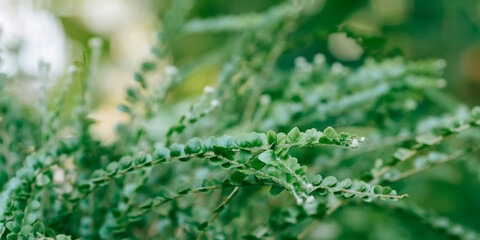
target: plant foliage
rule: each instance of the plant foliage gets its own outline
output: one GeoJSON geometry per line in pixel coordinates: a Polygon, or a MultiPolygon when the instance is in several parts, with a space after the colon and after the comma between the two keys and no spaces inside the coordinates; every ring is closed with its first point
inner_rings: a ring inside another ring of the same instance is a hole
{"type": "MultiPolygon", "coordinates": [[[[478,166],[480,108],[454,104],[455,110],[447,110],[437,99],[444,97],[445,80],[441,79],[445,60],[410,61],[400,56],[375,60],[366,53],[362,62],[353,66],[343,65],[320,53],[305,57],[293,51],[301,46],[305,31],[303,27],[321,16],[323,5],[318,1],[287,1],[262,13],[243,15],[226,15],[200,19],[187,17],[194,0],[175,0],[162,17],[162,28],[152,49],[151,59],[146,60],[132,76],[132,86],[127,89],[125,102],[117,108],[129,116],[129,122],[117,125],[117,141],[106,145],[92,137],[91,126],[96,122],[88,116],[94,107],[92,84],[95,80],[102,44],[101,39],[92,39],[88,56],[70,67],[61,94],[53,100],[44,87],[37,105],[25,105],[7,88],[15,79],[0,73],[0,238],[5,239],[118,239],[265,239],[315,239],[313,229],[340,209],[372,207],[377,211],[391,213],[399,219],[410,219],[451,237],[462,239],[479,239],[475,230],[425,212],[409,197],[418,195],[397,183],[415,175],[422,175],[417,184],[429,183],[429,169],[461,159],[471,166],[478,166]],[[208,86],[181,117],[169,125],[160,121],[174,105],[166,99],[171,92],[186,85],[185,80],[208,62],[224,62],[215,88],[208,86]],[[220,33],[230,36],[226,42],[188,64],[174,66],[175,43],[180,37],[220,33]],[[81,86],[82,91],[74,96],[73,111],[67,111],[65,104],[73,84],[81,86]],[[161,83],[153,79],[159,71],[163,75],[161,83]]],[[[41,63],[39,77],[45,84],[48,80],[49,64],[41,63]]],[[[470,168],[478,176],[479,170],[470,168]]],[[[437,201],[433,195],[428,201],[437,201]]]]}

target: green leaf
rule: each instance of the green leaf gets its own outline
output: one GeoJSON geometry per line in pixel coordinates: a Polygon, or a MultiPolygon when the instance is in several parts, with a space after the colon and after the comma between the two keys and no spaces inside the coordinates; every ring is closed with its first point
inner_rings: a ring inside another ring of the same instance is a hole
{"type": "Polygon", "coordinates": [[[152,158],[151,154],[146,154],[145,157],[144,166],[151,166],[152,162],[152,158]]]}
{"type": "Polygon", "coordinates": [[[385,187],[383,187],[383,189],[382,194],[386,195],[391,194],[393,190],[389,187],[387,186],[385,187]]]}
{"type": "Polygon", "coordinates": [[[345,141],[346,140],[350,138],[352,136],[348,133],[342,132],[339,134],[339,137],[340,139],[345,141]]]}
{"type": "MultiPolygon", "coordinates": [[[[33,212],[29,213],[24,217],[23,222],[24,225],[31,225],[37,221],[38,216],[35,211],[31,211],[33,212]]],[[[30,204],[30,209],[35,210],[39,210],[40,208],[41,207],[36,208],[30,204]]]]}
{"type": "Polygon", "coordinates": [[[214,137],[212,136],[208,138],[203,142],[204,151],[206,152],[213,151],[214,145],[216,145],[216,140],[218,140],[214,137]]]}
{"type": "Polygon", "coordinates": [[[272,196],[276,196],[278,195],[285,190],[285,188],[278,184],[274,184],[270,189],[270,191],[269,191],[272,196]]]}
{"type": "Polygon", "coordinates": [[[316,129],[308,129],[305,133],[305,140],[307,143],[311,143],[315,142],[319,140],[319,138],[323,136],[323,134],[322,132],[318,132],[316,129]]]}
{"type": "Polygon", "coordinates": [[[280,132],[282,133],[278,133],[277,136],[277,140],[276,144],[279,145],[285,144],[286,142],[287,137],[284,133],[280,132]]]}
{"type": "Polygon", "coordinates": [[[110,176],[115,174],[118,170],[118,163],[116,162],[112,162],[108,164],[106,170],[108,175],[110,175],[110,176]]]}
{"type": "Polygon", "coordinates": [[[288,133],[287,138],[287,143],[297,143],[299,141],[300,135],[300,130],[296,127],[294,128],[288,133]]]}
{"type": "Polygon", "coordinates": [[[202,231],[203,230],[207,228],[209,224],[208,223],[206,220],[205,222],[204,222],[199,225],[198,224],[198,228],[197,226],[198,230],[202,231]]]}
{"type": "Polygon", "coordinates": [[[361,181],[354,181],[351,188],[355,191],[362,192],[367,188],[367,184],[365,182],[361,181]]]}
{"type": "Polygon", "coordinates": [[[153,200],[151,199],[147,199],[147,200],[143,202],[143,203],[138,206],[141,209],[147,209],[151,208],[153,204],[153,200]]]}
{"type": "Polygon", "coordinates": [[[471,111],[470,116],[471,114],[471,121],[477,124],[480,124],[479,122],[480,120],[480,106],[475,106],[471,111]]]}
{"type": "Polygon", "coordinates": [[[275,160],[275,156],[273,152],[274,151],[268,150],[259,155],[258,158],[261,161],[266,164],[272,164],[275,160]]]}
{"type": "Polygon", "coordinates": [[[247,175],[239,171],[236,171],[231,174],[230,179],[233,180],[231,181],[236,183],[238,182],[242,182],[242,180],[246,178],[247,175]]]}
{"type": "Polygon", "coordinates": [[[6,237],[7,240],[18,240],[18,235],[15,233],[9,233],[6,237]]]}
{"type": "Polygon", "coordinates": [[[249,161],[249,165],[253,168],[257,170],[259,170],[263,168],[266,164],[257,157],[253,158],[253,159],[249,161]]]}
{"type": "Polygon", "coordinates": [[[144,83],[145,81],[145,80],[142,74],[138,73],[135,73],[134,76],[135,81],[139,82],[140,83],[144,83]]]}
{"type": "Polygon", "coordinates": [[[405,148],[400,148],[393,154],[393,158],[399,161],[403,161],[409,158],[414,155],[416,151],[405,148]]]}
{"type": "Polygon", "coordinates": [[[378,194],[382,194],[383,192],[383,187],[379,185],[377,185],[373,187],[373,193],[378,194]]]}
{"type": "Polygon", "coordinates": [[[184,155],[184,145],[182,144],[173,143],[170,147],[170,154],[172,157],[176,157],[184,155]]]}
{"type": "Polygon", "coordinates": [[[130,109],[127,105],[123,104],[119,104],[117,107],[118,110],[125,113],[129,113],[130,111],[130,109]]]}
{"type": "Polygon", "coordinates": [[[137,100],[138,100],[140,94],[138,90],[134,88],[131,87],[127,89],[127,95],[130,99],[137,100]]]}
{"type": "Polygon", "coordinates": [[[21,235],[26,236],[28,236],[32,231],[33,227],[30,225],[24,225],[22,226],[20,231],[21,235]]]}
{"type": "Polygon", "coordinates": [[[10,221],[5,224],[6,228],[12,232],[17,233],[20,231],[20,225],[13,221],[10,221]]]}
{"type": "Polygon", "coordinates": [[[269,166],[263,171],[268,175],[277,178],[281,179],[283,178],[281,177],[286,175],[285,172],[280,169],[273,166],[269,166]]]}
{"type": "Polygon", "coordinates": [[[317,174],[318,175],[311,175],[308,177],[309,181],[310,182],[315,185],[321,184],[320,183],[322,180],[323,179],[321,175],[317,174]]]}
{"type": "Polygon", "coordinates": [[[330,141],[338,139],[339,137],[336,131],[331,127],[327,127],[323,132],[326,138],[330,140],[330,141]]]}
{"type": "Polygon", "coordinates": [[[146,154],[143,152],[138,152],[135,154],[134,161],[135,165],[139,165],[145,163],[146,161],[146,154]]]}
{"type": "Polygon", "coordinates": [[[245,235],[241,236],[241,240],[260,240],[260,238],[258,238],[254,235],[250,234],[245,235]]]}
{"type": "Polygon", "coordinates": [[[215,145],[218,146],[222,147],[229,148],[233,147],[233,137],[232,137],[228,135],[223,135],[222,137],[218,138],[215,145]]]}
{"type": "Polygon", "coordinates": [[[324,179],[323,180],[320,185],[322,187],[330,187],[334,186],[337,182],[337,179],[333,176],[328,176],[324,179]]]}
{"type": "Polygon", "coordinates": [[[428,145],[430,146],[433,145],[442,139],[442,137],[440,136],[436,136],[431,133],[427,133],[429,134],[424,134],[416,137],[416,141],[421,144],[428,145]]]}
{"type": "Polygon", "coordinates": [[[17,224],[21,224],[24,217],[24,213],[21,211],[15,211],[14,215],[14,219],[17,224]]]}
{"type": "Polygon", "coordinates": [[[91,176],[92,180],[91,181],[96,184],[99,184],[105,182],[108,175],[106,171],[102,169],[98,169],[94,171],[91,176]]]}
{"type": "Polygon", "coordinates": [[[143,211],[141,210],[136,210],[134,211],[130,211],[127,215],[129,221],[131,222],[135,222],[141,219],[142,214],[143,216],[143,211]]]}
{"type": "Polygon", "coordinates": [[[119,162],[121,170],[122,169],[126,169],[132,166],[132,158],[129,156],[125,156],[121,158],[119,162]]]}
{"type": "Polygon", "coordinates": [[[156,64],[153,62],[146,61],[142,63],[141,67],[142,71],[147,72],[148,72],[152,71],[156,69],[156,64]]]}
{"type": "Polygon", "coordinates": [[[240,148],[243,147],[249,147],[251,146],[247,146],[247,134],[241,134],[241,135],[235,138],[234,137],[234,142],[235,146],[240,148]]]}
{"type": "Polygon", "coordinates": [[[260,136],[260,134],[256,133],[248,133],[246,137],[247,147],[255,147],[262,146],[262,140],[260,136]]]}
{"type": "Polygon", "coordinates": [[[78,188],[79,192],[83,193],[87,193],[90,192],[93,186],[94,185],[90,182],[87,182],[79,184],[77,188],[78,188]]]}
{"type": "Polygon", "coordinates": [[[186,125],[182,124],[179,124],[171,126],[167,134],[167,136],[171,136],[173,133],[178,132],[182,132],[186,127],[186,125]]]}
{"type": "Polygon", "coordinates": [[[271,130],[270,129],[267,133],[267,140],[268,144],[273,145],[275,144],[277,140],[277,136],[276,132],[275,132],[271,130]]]}
{"type": "Polygon", "coordinates": [[[164,160],[170,157],[170,150],[166,148],[162,147],[157,149],[156,149],[154,153],[154,158],[157,160],[164,160]]]}
{"type": "Polygon", "coordinates": [[[71,240],[71,236],[69,236],[62,234],[58,234],[60,235],[56,235],[55,239],[58,240],[71,240]]]}
{"type": "Polygon", "coordinates": [[[199,153],[202,149],[202,140],[201,142],[200,138],[193,138],[188,141],[186,146],[185,147],[185,153],[188,154],[192,154],[199,153]]]}
{"type": "Polygon", "coordinates": [[[38,233],[44,235],[45,235],[45,228],[42,222],[36,222],[33,226],[32,232],[35,234],[38,233]]]}
{"type": "Polygon", "coordinates": [[[252,153],[248,151],[242,150],[241,150],[235,154],[235,159],[238,163],[243,164],[247,163],[252,157],[252,153]]]}
{"type": "Polygon", "coordinates": [[[50,183],[50,181],[51,181],[49,176],[43,173],[41,173],[36,176],[36,184],[39,186],[44,186],[50,183]]]}
{"type": "Polygon", "coordinates": [[[228,159],[232,159],[232,158],[235,154],[236,153],[229,148],[220,146],[214,146],[213,151],[216,155],[219,155],[224,157],[228,159]]]}
{"type": "Polygon", "coordinates": [[[339,183],[339,187],[343,189],[345,189],[349,188],[352,184],[352,180],[348,178],[347,178],[343,180],[339,183]]]}
{"type": "Polygon", "coordinates": [[[228,169],[229,169],[236,166],[237,165],[234,165],[230,162],[225,162],[219,165],[223,168],[228,169]]]}

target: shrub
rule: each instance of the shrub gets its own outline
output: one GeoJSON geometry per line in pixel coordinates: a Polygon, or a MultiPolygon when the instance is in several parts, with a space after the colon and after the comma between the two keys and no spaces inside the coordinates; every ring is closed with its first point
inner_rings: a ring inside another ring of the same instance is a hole
{"type": "MultiPolygon", "coordinates": [[[[409,61],[401,57],[375,59],[367,56],[359,66],[345,66],[319,53],[307,58],[298,56],[290,63],[289,51],[301,45],[305,32],[302,26],[315,19],[322,7],[316,3],[286,2],[257,15],[228,15],[211,18],[187,20],[187,11],[193,4],[193,0],[177,0],[163,16],[163,27],[152,50],[152,59],[146,60],[132,76],[137,85],[127,89],[125,103],[117,108],[130,116],[129,121],[116,127],[117,141],[106,145],[92,137],[90,126],[95,123],[88,115],[93,109],[92,86],[100,54],[101,40],[93,39],[89,57],[69,68],[69,74],[61,95],[51,104],[45,89],[38,105],[26,105],[6,88],[16,79],[0,74],[0,188],[0,237],[9,239],[57,238],[114,239],[120,238],[191,239],[316,239],[316,227],[332,222],[346,231],[366,233],[359,221],[385,221],[387,214],[399,221],[413,221],[424,224],[422,228],[404,223],[400,229],[383,227],[383,231],[402,232],[402,228],[438,230],[438,235],[464,239],[479,239],[475,231],[421,208],[442,200],[442,186],[433,181],[454,181],[459,190],[478,195],[478,190],[453,179],[459,171],[478,173],[478,155],[480,109],[455,105],[456,110],[443,115],[444,107],[437,100],[446,98],[442,90],[446,82],[440,78],[446,63],[442,60],[409,61]],[[174,89],[184,87],[187,76],[211,58],[226,60],[215,88],[209,87],[174,124],[168,126],[157,121],[168,113],[167,95],[174,89]],[[175,67],[162,64],[171,56],[172,45],[179,36],[197,33],[211,34],[231,32],[235,37],[190,65],[175,67]],[[72,84],[79,84],[83,90],[77,97],[71,117],[65,116],[65,102],[72,84]],[[163,72],[167,81],[160,85],[151,80],[154,72],[163,72]],[[455,165],[442,169],[434,166],[450,164],[460,158],[470,169],[455,165]],[[419,185],[433,186],[425,197],[419,185]],[[359,213],[349,212],[336,213],[343,209],[358,209],[359,213]],[[403,181],[413,175],[421,176],[413,181],[403,181]],[[62,132],[70,128],[68,138],[62,132]]],[[[40,78],[47,82],[49,64],[41,63],[40,78]]],[[[352,238],[347,232],[339,237],[352,238]]]]}

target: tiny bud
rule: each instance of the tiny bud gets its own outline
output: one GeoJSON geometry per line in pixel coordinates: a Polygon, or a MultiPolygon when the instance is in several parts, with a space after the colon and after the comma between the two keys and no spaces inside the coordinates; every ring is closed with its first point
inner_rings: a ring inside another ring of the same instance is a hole
{"type": "Polygon", "coordinates": [[[213,87],[209,86],[205,86],[204,88],[204,92],[207,93],[214,93],[215,91],[215,89],[213,87]]]}
{"type": "Polygon", "coordinates": [[[98,48],[102,47],[103,43],[102,39],[97,37],[95,38],[90,39],[88,43],[91,48],[98,48]]]}
{"type": "Polygon", "coordinates": [[[443,88],[447,86],[447,81],[444,79],[438,79],[437,81],[437,85],[439,88],[443,88]]]}
{"type": "Polygon", "coordinates": [[[77,71],[77,67],[73,65],[69,66],[67,70],[68,72],[68,73],[72,74],[76,72],[77,71]]]}
{"type": "Polygon", "coordinates": [[[265,94],[263,95],[262,95],[260,99],[260,103],[263,105],[266,105],[270,103],[271,101],[271,99],[269,95],[265,94]]]}
{"type": "Polygon", "coordinates": [[[336,62],[332,64],[331,69],[332,73],[337,74],[341,73],[343,69],[343,65],[341,63],[337,62],[336,62]]]}
{"type": "Polygon", "coordinates": [[[166,66],[165,68],[165,72],[166,74],[172,76],[170,75],[174,75],[178,73],[178,69],[174,66],[168,65],[170,66],[166,66]]]}
{"type": "Polygon", "coordinates": [[[324,55],[319,53],[320,54],[316,54],[314,57],[314,63],[318,65],[320,65],[324,63],[325,61],[325,57],[324,55]]]}
{"type": "Polygon", "coordinates": [[[446,67],[447,65],[446,59],[445,61],[444,59],[439,59],[436,64],[437,64],[437,67],[442,69],[446,67]]]}
{"type": "Polygon", "coordinates": [[[304,57],[297,57],[295,60],[295,67],[301,71],[304,72],[310,72],[312,69],[312,67],[307,61],[304,57]]]}
{"type": "Polygon", "coordinates": [[[218,107],[220,105],[220,101],[216,99],[213,99],[210,104],[211,104],[212,107],[218,107]]]}
{"type": "Polygon", "coordinates": [[[314,186],[310,183],[309,182],[306,186],[307,193],[308,192],[312,192],[314,190],[314,186]]]}
{"type": "Polygon", "coordinates": [[[297,205],[302,205],[303,203],[303,199],[299,198],[298,197],[296,201],[297,205]]]}
{"type": "Polygon", "coordinates": [[[53,179],[55,183],[63,183],[65,179],[65,174],[63,169],[56,169],[54,170],[53,179]]]}
{"type": "Polygon", "coordinates": [[[365,137],[361,137],[360,139],[360,143],[361,141],[362,143],[366,141],[366,138],[365,137]]]}
{"type": "Polygon", "coordinates": [[[312,196],[308,196],[306,200],[307,205],[308,204],[311,204],[315,202],[315,198],[312,196]]]}
{"type": "Polygon", "coordinates": [[[294,61],[296,66],[303,66],[308,63],[307,62],[307,61],[305,57],[300,57],[302,56],[295,58],[295,60],[294,61]]]}
{"type": "Polygon", "coordinates": [[[355,148],[359,147],[359,141],[357,139],[353,139],[351,145],[351,147],[355,148]]]}

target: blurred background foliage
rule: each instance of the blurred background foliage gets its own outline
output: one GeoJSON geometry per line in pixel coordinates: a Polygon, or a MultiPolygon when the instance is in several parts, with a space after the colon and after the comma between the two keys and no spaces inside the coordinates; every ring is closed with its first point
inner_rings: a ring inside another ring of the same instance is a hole
{"type": "MultiPolygon", "coordinates": [[[[402,55],[409,59],[441,58],[446,60],[448,64],[444,76],[448,83],[448,91],[470,105],[477,103],[480,86],[480,74],[478,68],[480,61],[480,2],[473,0],[449,1],[380,0],[346,1],[327,1],[322,13],[302,20],[301,26],[288,47],[288,55],[283,57],[278,64],[284,66],[291,65],[294,57],[302,55],[308,58],[319,52],[325,53],[329,60],[342,62],[348,65],[358,65],[366,55],[380,57],[402,55]],[[349,35],[361,38],[364,47],[362,51],[342,34],[335,31],[345,32],[349,35]]],[[[40,56],[52,62],[54,77],[60,77],[70,62],[80,59],[89,39],[93,37],[100,37],[106,41],[100,73],[101,82],[97,82],[96,105],[105,112],[122,99],[123,87],[131,81],[129,74],[147,57],[155,37],[156,30],[160,28],[159,19],[171,1],[95,1],[91,0],[71,1],[16,1],[2,0],[1,21],[3,28],[3,51],[6,59],[20,51],[19,61],[28,62],[21,67],[3,65],[1,70],[12,73],[20,72],[30,76],[36,74],[37,63],[40,56]],[[56,34],[43,34],[46,30],[56,34]],[[39,40],[33,40],[35,34],[39,40]],[[22,52],[29,52],[28,57],[22,52]],[[109,94],[101,94],[108,90],[109,94]]],[[[193,28],[192,33],[178,36],[173,43],[171,59],[176,65],[185,66],[214,48],[225,45],[228,40],[238,36],[237,31],[197,32],[193,28]]],[[[282,2],[273,0],[232,2],[204,0],[195,2],[186,19],[191,20],[233,14],[259,14],[282,2]]],[[[197,66],[196,74],[191,74],[192,79],[171,94],[174,99],[200,94],[204,85],[212,84],[223,62],[217,59],[197,66]]]]}
{"type": "MultiPolygon", "coordinates": [[[[89,39],[97,37],[103,40],[100,64],[92,84],[92,110],[88,116],[96,122],[89,128],[94,140],[101,142],[101,147],[93,147],[100,156],[108,155],[116,161],[123,154],[152,148],[158,141],[183,142],[194,136],[205,137],[227,133],[234,135],[246,131],[287,130],[294,126],[304,129],[311,127],[322,129],[329,125],[367,136],[370,142],[364,146],[366,151],[350,155],[343,150],[313,151],[294,150],[296,156],[317,171],[341,177],[361,176],[373,167],[375,159],[390,155],[398,145],[407,145],[413,134],[424,132],[448,118],[444,112],[462,119],[468,107],[480,104],[480,0],[436,1],[412,0],[361,0],[311,1],[312,7],[293,21],[296,25],[282,41],[282,50],[272,67],[274,71],[264,73],[268,60],[268,55],[279,42],[278,30],[267,23],[283,10],[274,8],[288,1],[270,0],[253,0],[233,1],[211,0],[184,1],[174,16],[167,15],[173,1],[123,0],[33,1],[0,0],[0,71],[15,80],[8,87],[24,109],[35,108],[42,84],[38,74],[38,62],[43,59],[52,65],[47,88],[51,111],[55,111],[55,101],[68,80],[67,66],[90,55],[89,39]],[[135,123],[130,115],[117,109],[118,104],[128,104],[125,89],[136,85],[133,73],[148,67],[143,64],[154,60],[159,48],[169,48],[162,55],[156,69],[179,69],[180,77],[173,80],[167,70],[150,73],[148,80],[151,84],[169,85],[161,109],[153,109],[155,117],[147,118],[147,123],[135,123]],[[193,123],[191,127],[168,136],[167,132],[188,112],[191,104],[199,103],[196,108],[203,109],[215,98],[220,98],[221,109],[208,120],[193,123]],[[334,105],[324,109],[314,108],[324,95],[326,101],[355,92],[359,89],[379,94],[379,100],[357,107],[334,105]],[[260,84],[263,92],[257,94],[253,83],[241,96],[241,85],[223,79],[233,79],[225,62],[237,62],[249,69],[243,82],[254,72],[267,75],[260,84]],[[417,87],[410,85],[393,87],[387,96],[382,95],[382,85],[391,75],[393,79],[406,79],[411,76],[424,80],[424,85],[417,87]],[[303,76],[301,72],[303,61],[314,64],[318,53],[322,53],[329,68],[317,67],[312,75],[303,76]],[[235,111],[245,111],[250,96],[267,107],[262,114],[261,106],[252,114],[239,115],[235,111]],[[213,97],[207,94],[202,98],[204,86],[213,86],[220,90],[213,97]],[[142,142],[135,138],[137,129],[147,132],[142,142]],[[375,147],[386,139],[398,139],[393,144],[375,147]],[[250,49],[239,45],[250,40],[256,44],[250,49]],[[316,79],[322,79],[325,90],[318,91],[316,79]],[[364,64],[367,72],[374,68],[371,76],[359,70],[364,64]],[[396,68],[406,69],[404,74],[394,75],[396,68]],[[440,93],[436,83],[447,86],[440,93]],[[400,56],[413,62],[396,59],[390,58],[400,56]],[[374,79],[359,84],[357,79],[374,79]],[[304,104],[301,109],[291,102],[304,104]],[[268,27],[257,27],[258,21],[268,27]],[[427,62],[422,59],[444,59],[427,62]],[[234,57],[240,55],[245,64],[234,57]],[[334,74],[339,68],[340,76],[334,74]]],[[[479,158],[473,155],[474,162],[452,162],[392,184],[399,192],[411,194],[407,202],[440,215],[474,230],[480,230],[479,158]]],[[[306,237],[312,239],[449,239],[440,231],[431,231],[425,222],[407,214],[401,216],[396,210],[386,211],[372,205],[341,208],[329,218],[318,223],[306,237]]],[[[270,204],[272,215],[289,215],[280,208],[280,201],[289,201],[287,196],[272,200],[260,194],[261,200],[231,211],[221,220],[227,223],[239,215],[258,216],[250,212],[270,204]]],[[[42,116],[14,114],[8,117],[18,124],[18,141],[42,142],[36,131],[42,116]]],[[[197,171],[196,175],[205,175],[205,166],[192,164],[183,167],[157,170],[148,181],[156,189],[155,180],[169,185],[168,177],[200,167],[204,172],[197,171]]],[[[176,223],[157,221],[152,234],[138,232],[146,226],[139,224],[130,226],[132,237],[164,237],[176,223]]],[[[74,82],[65,99],[66,109],[60,120],[66,125],[74,120],[75,95],[81,94],[80,82],[74,82]]],[[[438,148],[447,151],[478,142],[478,131],[473,131],[438,148]]],[[[253,226],[237,233],[235,226],[248,226],[246,219],[237,218],[228,231],[229,237],[257,231],[253,226]]],[[[74,236],[105,237],[105,233],[90,235],[79,230],[66,231],[74,236]]],[[[308,226],[302,221],[292,231],[294,236],[308,226]]],[[[192,211],[204,217],[212,205],[192,211]]],[[[80,179],[98,167],[105,167],[105,162],[97,162],[95,168],[78,175],[80,179]]],[[[28,152],[27,143],[9,151],[28,152]]],[[[153,195],[148,189],[139,189],[139,195],[153,195]]],[[[73,129],[61,133],[70,137],[73,129]]],[[[244,206],[240,199],[232,203],[244,206]]],[[[179,222],[188,218],[179,214],[179,222]]],[[[3,175],[0,186],[8,180],[3,175]]],[[[255,223],[269,220],[258,218],[255,223]]]]}

